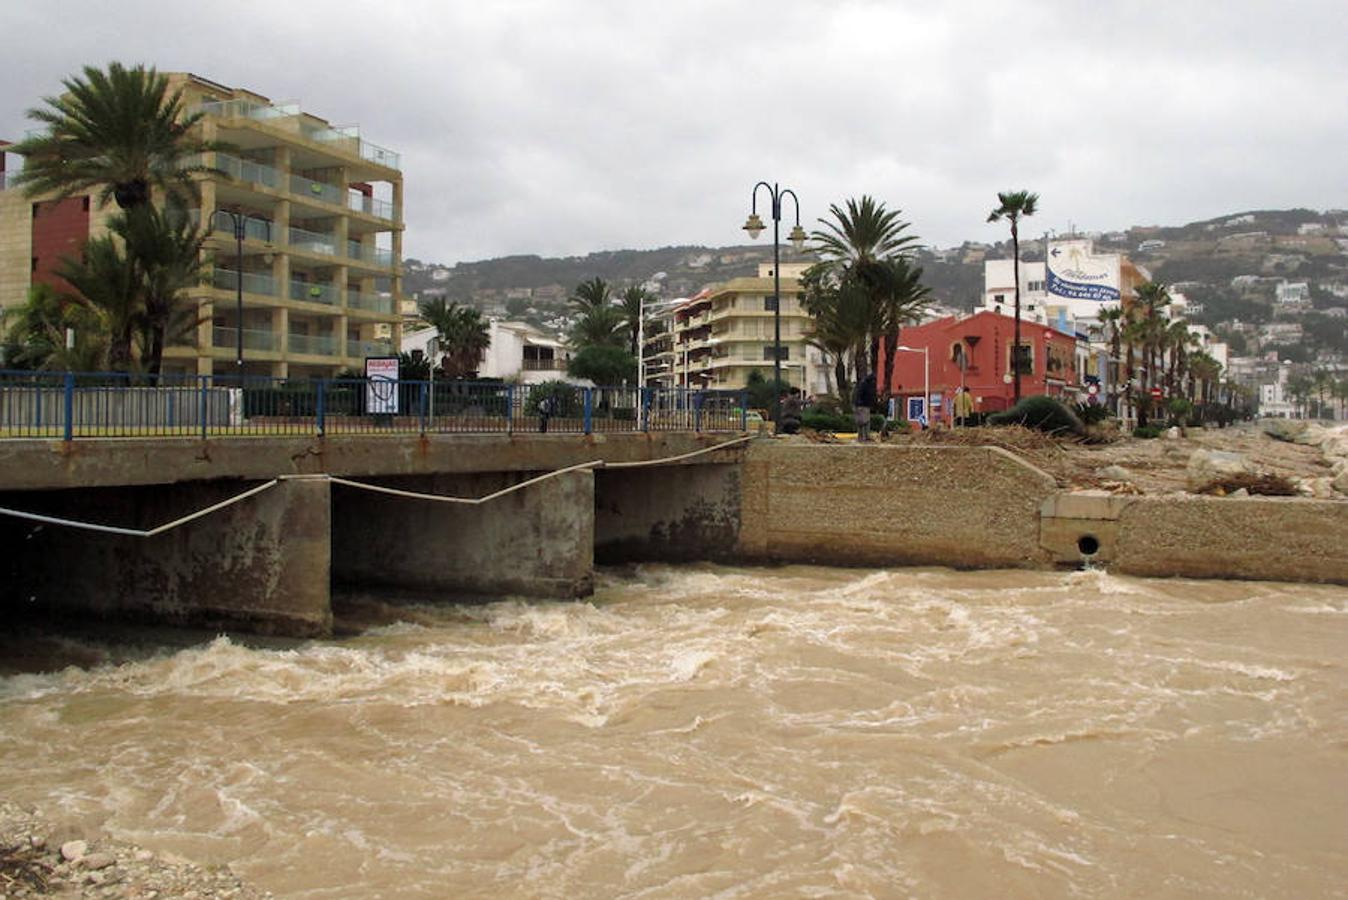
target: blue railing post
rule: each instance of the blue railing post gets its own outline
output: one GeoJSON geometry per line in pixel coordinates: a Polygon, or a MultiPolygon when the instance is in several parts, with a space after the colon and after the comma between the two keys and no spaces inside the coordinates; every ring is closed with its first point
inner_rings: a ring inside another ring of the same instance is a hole
{"type": "Polygon", "coordinates": [[[208,392],[209,376],[197,376],[200,384],[199,393],[199,415],[201,439],[206,440],[208,432],[208,402],[209,396],[208,392]]]}
{"type": "Polygon", "coordinates": [[[326,383],[326,379],[319,379],[317,386],[316,403],[315,407],[316,425],[316,434],[321,437],[325,435],[325,405],[326,383]]]}
{"type": "Polygon", "coordinates": [[[423,436],[427,433],[427,421],[428,405],[427,382],[420,382],[420,401],[419,405],[420,421],[420,431],[423,436]]]}
{"type": "Polygon", "coordinates": [[[513,385],[508,385],[506,391],[506,428],[507,434],[513,434],[514,410],[514,401],[515,391],[513,385]]]}
{"type": "Polygon", "coordinates": [[[702,416],[703,394],[699,392],[693,396],[694,414],[694,428],[695,432],[701,432],[702,428],[702,416]]]}
{"type": "Polygon", "coordinates": [[[741,432],[748,432],[748,408],[747,404],[749,399],[747,391],[740,391],[740,401],[741,417],[740,428],[741,432]]]}
{"type": "Polygon", "coordinates": [[[73,438],[73,419],[74,407],[73,403],[74,385],[74,374],[68,371],[64,376],[64,394],[63,398],[64,408],[64,440],[70,442],[73,438]]]}
{"type": "Polygon", "coordinates": [[[650,402],[650,389],[645,387],[639,388],[640,426],[642,432],[649,432],[650,428],[649,416],[650,402]]]}
{"type": "Polygon", "coordinates": [[[584,433],[588,435],[592,434],[592,428],[593,424],[592,420],[593,388],[585,388],[583,392],[583,421],[584,433]]]}

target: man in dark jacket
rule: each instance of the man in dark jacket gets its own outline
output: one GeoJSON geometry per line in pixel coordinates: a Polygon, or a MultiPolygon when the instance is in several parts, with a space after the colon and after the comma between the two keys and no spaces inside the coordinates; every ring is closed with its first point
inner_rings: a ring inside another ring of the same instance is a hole
{"type": "Polygon", "coordinates": [[[870,422],[871,410],[877,402],[876,380],[874,374],[868,374],[864,380],[857,385],[854,395],[854,419],[857,430],[857,440],[861,442],[868,442],[870,438],[870,422]]]}

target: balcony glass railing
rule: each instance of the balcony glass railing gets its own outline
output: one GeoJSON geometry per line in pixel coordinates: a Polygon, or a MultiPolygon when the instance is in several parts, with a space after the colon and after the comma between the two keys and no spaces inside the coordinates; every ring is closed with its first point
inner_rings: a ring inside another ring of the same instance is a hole
{"type": "Polygon", "coordinates": [[[394,205],[390,202],[367,196],[357,191],[349,191],[348,196],[348,205],[350,209],[372,215],[387,220],[394,220],[395,216],[394,205]]]}
{"type": "Polygon", "coordinates": [[[309,335],[292,333],[288,337],[288,350],[293,353],[326,356],[336,356],[336,337],[324,335],[309,335]]]}
{"type": "Polygon", "coordinates": [[[343,190],[338,186],[321,182],[299,175],[290,175],[290,189],[292,193],[336,205],[341,205],[343,190]]]}
{"type": "MultiPolygon", "coordinates": [[[[267,296],[276,296],[275,281],[270,275],[259,273],[244,272],[242,278],[242,288],[245,293],[267,296]]],[[[217,288],[235,292],[239,285],[239,273],[233,270],[217,268],[212,272],[212,285],[217,288]]]]}
{"type": "Polygon", "coordinates": [[[214,167],[224,172],[231,177],[241,181],[260,185],[279,190],[284,182],[284,175],[273,167],[243,159],[228,154],[216,153],[214,167]]]}
{"type": "Polygon", "coordinates": [[[347,356],[353,357],[376,356],[390,355],[392,351],[392,342],[387,340],[360,340],[348,339],[346,351],[347,356]]]}
{"type": "MultiPolygon", "coordinates": [[[[273,241],[273,223],[267,219],[251,216],[245,216],[244,221],[245,239],[269,242],[273,241]]],[[[218,211],[211,218],[212,232],[234,238],[234,220],[228,214],[218,211]]],[[[201,211],[197,209],[188,210],[188,218],[192,225],[200,226],[201,211]]]]}
{"type": "Polygon", "coordinates": [[[289,230],[289,243],[292,248],[312,253],[332,256],[336,256],[336,244],[334,235],[314,232],[291,226],[289,230]]]}
{"type": "Polygon", "coordinates": [[[261,121],[271,119],[298,116],[302,112],[297,104],[288,104],[272,105],[243,100],[204,102],[192,108],[191,112],[199,112],[209,116],[250,118],[261,121]]]}
{"type": "Polygon", "coordinates": [[[374,293],[353,291],[348,291],[347,298],[347,307],[387,314],[393,314],[393,298],[374,293]]]}
{"type": "Polygon", "coordinates": [[[292,280],[289,284],[289,297],[294,300],[331,305],[336,305],[338,298],[337,288],[333,285],[314,282],[307,282],[292,280]]]}
{"type": "MultiPolygon", "coordinates": [[[[275,351],[278,347],[278,335],[271,331],[248,329],[243,330],[243,344],[245,349],[265,351],[275,351]]],[[[237,346],[238,332],[235,328],[215,326],[212,333],[212,342],[215,347],[233,348],[237,346]]]]}
{"type": "Polygon", "coordinates": [[[400,154],[362,140],[360,144],[360,154],[363,159],[393,169],[398,169],[400,165],[400,154]]]}
{"type": "Polygon", "coordinates": [[[393,255],[391,250],[348,239],[347,246],[347,258],[373,263],[380,266],[391,266],[393,262],[393,255]]]}

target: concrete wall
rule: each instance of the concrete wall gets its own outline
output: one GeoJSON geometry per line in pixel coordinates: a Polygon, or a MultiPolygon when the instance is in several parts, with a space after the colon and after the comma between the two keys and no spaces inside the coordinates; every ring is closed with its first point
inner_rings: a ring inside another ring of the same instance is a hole
{"type": "Polygon", "coordinates": [[[1110,570],[1120,574],[1348,583],[1348,503],[1287,498],[1256,498],[1240,499],[1179,496],[1175,497],[1140,497],[1123,507],[1118,516],[1118,540],[1110,570]]]}
{"type": "Polygon", "coordinates": [[[648,560],[674,561],[727,559],[735,553],[740,526],[741,485],[740,466],[731,464],[677,465],[596,471],[595,479],[595,558],[602,563],[648,560]]]}
{"type": "MultiPolygon", "coordinates": [[[[285,481],[258,495],[163,534],[148,538],[100,534],[6,518],[0,519],[0,538],[7,549],[1,594],[7,607],[18,603],[31,610],[61,613],[81,612],[207,627],[236,627],[255,632],[302,636],[329,634],[331,627],[329,579],[330,516],[329,483],[321,478],[285,481]]],[[[154,527],[244,491],[251,483],[209,482],[168,488],[126,488],[0,495],[0,505],[104,524],[143,529],[154,527]]]]}
{"type": "MultiPolygon", "coordinates": [[[[450,472],[545,472],[592,460],[624,461],[649,460],[678,455],[722,443],[734,435],[648,432],[601,435],[516,433],[512,435],[496,434],[397,435],[295,436],[262,436],[200,440],[185,438],[103,439],[66,442],[45,440],[0,440],[0,490],[35,490],[168,483],[231,478],[266,479],[282,475],[327,473],[352,477],[422,475],[450,472]]],[[[744,452],[742,446],[698,459],[702,462],[738,461],[744,452]]]]}
{"type": "MultiPolygon", "coordinates": [[[[441,593],[447,601],[465,595],[499,595],[508,593],[550,597],[582,597],[593,591],[594,505],[594,475],[584,469],[552,478],[481,505],[467,506],[389,496],[338,485],[333,486],[333,577],[338,583],[371,586],[392,586],[441,593]]],[[[538,473],[486,473],[378,480],[384,486],[457,497],[481,497],[538,473]]]]}
{"type": "Polygon", "coordinates": [[[1057,489],[1052,477],[998,448],[831,445],[764,442],[753,444],[747,454],[742,483],[742,521],[737,552],[747,559],[804,561],[827,564],[884,565],[946,565],[958,567],[1031,567],[1049,564],[1039,540],[1040,504],[1057,489]]]}

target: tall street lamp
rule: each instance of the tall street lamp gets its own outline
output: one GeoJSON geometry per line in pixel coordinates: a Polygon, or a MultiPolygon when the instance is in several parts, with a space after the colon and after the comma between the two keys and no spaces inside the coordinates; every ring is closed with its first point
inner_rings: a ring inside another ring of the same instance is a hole
{"type": "Polygon", "coordinates": [[[919,352],[923,354],[924,360],[924,392],[923,415],[929,425],[931,419],[929,407],[930,401],[929,378],[929,349],[926,347],[916,348],[902,345],[898,345],[895,350],[910,352],[919,352]]]}
{"type": "Polygon", "coordinates": [[[780,292],[780,248],[779,229],[782,201],[788,194],[794,202],[796,224],[788,237],[798,252],[802,250],[807,237],[799,222],[799,203],[797,197],[791,189],[761,181],[755,185],[751,197],[751,213],[743,228],[755,240],[766,227],[756,211],[757,190],[765,187],[770,193],[773,227],[774,263],[773,267],[774,283],[774,352],[773,419],[775,423],[780,421],[781,364],[782,354],[780,320],[781,297],[780,292]]]}
{"type": "MultiPolygon", "coordinates": [[[[232,223],[236,247],[236,374],[242,384],[243,365],[243,243],[248,215],[239,211],[226,209],[216,209],[214,214],[228,216],[232,223]]],[[[268,239],[270,241],[270,223],[267,221],[268,239]]]]}

